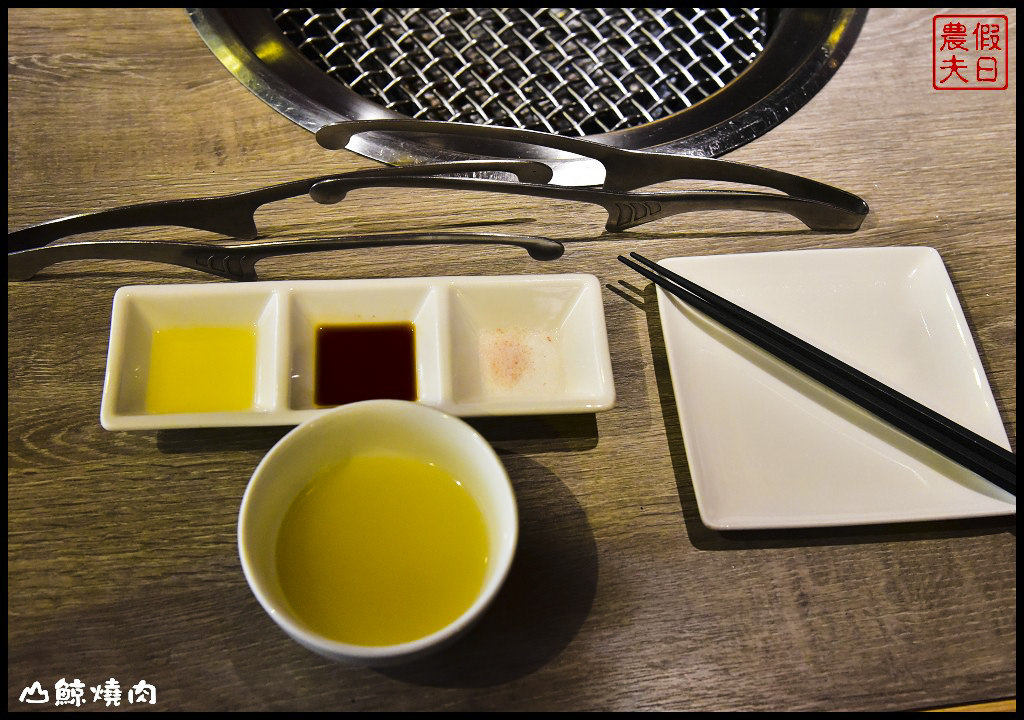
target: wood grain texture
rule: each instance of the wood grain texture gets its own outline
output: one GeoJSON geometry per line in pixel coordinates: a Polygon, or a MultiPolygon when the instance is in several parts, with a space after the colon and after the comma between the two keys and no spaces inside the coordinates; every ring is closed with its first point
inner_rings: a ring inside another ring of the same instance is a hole
{"type": "MultiPolygon", "coordinates": [[[[28,710],[18,696],[31,682],[78,678],[91,687],[113,677],[125,686],[144,679],[158,688],[157,708],[183,710],[894,710],[942,707],[1015,695],[1015,521],[1002,519],[767,533],[718,533],[703,526],[697,511],[652,290],[614,258],[633,249],[652,257],[824,248],[926,245],[941,252],[970,323],[1012,445],[1016,447],[1016,257],[1015,76],[1007,92],[942,92],[931,89],[931,20],[934,10],[872,10],[852,54],[832,81],[796,115],[729,158],[810,176],[862,195],[873,210],[859,233],[813,234],[787,216],[728,212],[685,215],[615,236],[605,234],[599,209],[567,203],[443,191],[362,190],[333,208],[297,198],[259,212],[262,234],[281,239],[450,227],[545,235],[567,242],[563,259],[537,264],[516,248],[390,248],[264,261],[263,280],[592,272],[602,281],[618,406],[599,415],[473,420],[506,462],[519,499],[523,538],[512,573],[494,608],[467,638],[427,663],[385,670],[344,667],[319,659],[288,640],[258,606],[241,573],[234,544],[238,505],[255,464],[287,429],[273,428],[116,433],[102,431],[98,419],[113,293],[122,285],[212,281],[182,268],[99,261],[55,266],[35,281],[8,284],[8,707],[28,710]]],[[[375,166],[364,158],[318,148],[310,134],[278,115],[238,84],[207,50],[181,10],[8,9],[8,228],[121,204],[243,190],[302,177],[375,166]]],[[[209,240],[200,232],[153,229],[118,233],[123,237],[209,240]]]]}

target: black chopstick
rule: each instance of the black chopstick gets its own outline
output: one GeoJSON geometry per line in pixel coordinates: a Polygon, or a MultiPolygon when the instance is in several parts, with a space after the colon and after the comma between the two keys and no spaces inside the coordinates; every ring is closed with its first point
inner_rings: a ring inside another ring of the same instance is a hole
{"type": "Polygon", "coordinates": [[[646,268],[620,255],[619,260],[693,307],[782,360],[928,446],[1015,496],[1016,459],[1014,454],[791,334],[775,325],[636,253],[630,255],[648,267],[646,268]]]}
{"type": "Polygon", "coordinates": [[[977,446],[990,453],[1009,469],[1015,469],[1015,456],[1005,449],[956,423],[873,378],[778,327],[683,277],[637,254],[631,253],[637,260],[656,270],[688,291],[751,324],[770,332],[774,337],[795,351],[811,357],[818,362],[848,377],[849,381],[869,392],[881,394],[921,415],[921,421],[932,427],[955,434],[963,442],[977,446]]]}

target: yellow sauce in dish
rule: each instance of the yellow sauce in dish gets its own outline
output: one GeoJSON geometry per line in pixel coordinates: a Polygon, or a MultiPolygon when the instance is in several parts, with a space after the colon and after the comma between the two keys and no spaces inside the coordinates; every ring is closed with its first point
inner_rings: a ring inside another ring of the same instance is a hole
{"type": "Polygon", "coordinates": [[[482,588],[489,550],[483,514],[467,490],[446,471],[415,458],[396,456],[357,456],[315,478],[288,509],[277,537],[276,558],[279,585],[293,610],[313,631],[334,640],[362,646],[393,645],[422,638],[450,624],[469,608],[482,588]]]}
{"type": "Polygon", "coordinates": [[[171,327],[158,329],[153,333],[145,408],[148,413],[190,413],[246,411],[253,407],[255,399],[257,344],[256,326],[226,327],[171,327]]]}

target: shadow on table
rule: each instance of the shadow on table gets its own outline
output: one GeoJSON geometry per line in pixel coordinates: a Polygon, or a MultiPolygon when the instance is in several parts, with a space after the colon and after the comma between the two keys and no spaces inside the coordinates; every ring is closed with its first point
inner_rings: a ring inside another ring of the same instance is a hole
{"type": "Polygon", "coordinates": [[[214,428],[181,429],[159,430],[156,435],[157,448],[163,453],[169,454],[207,452],[216,450],[227,451],[258,451],[267,452],[294,427],[287,426],[271,426],[265,427],[214,428]]]}
{"type": "Polygon", "coordinates": [[[642,289],[620,280],[621,288],[607,284],[606,288],[645,312],[661,407],[684,520],[691,543],[700,550],[735,550],[757,548],[799,547],[821,545],[847,545],[936,538],[964,537],[1007,532],[1016,535],[1015,516],[992,517],[834,527],[786,529],[720,531],[709,528],[701,521],[685,451],[680,420],[676,406],[665,342],[658,310],[656,287],[652,282],[642,289]]]}
{"type": "Polygon", "coordinates": [[[492,444],[499,453],[505,450],[520,453],[538,453],[558,451],[582,452],[593,449],[598,443],[597,421],[594,413],[580,413],[580,414],[466,418],[467,422],[472,426],[492,444]]]}
{"type": "MultiPolygon", "coordinates": [[[[464,418],[475,429],[499,452],[505,451],[537,453],[565,451],[578,452],[594,449],[599,439],[595,413],[502,417],[464,418]]],[[[265,427],[175,429],[157,431],[157,447],[162,453],[172,454],[219,450],[230,451],[259,450],[266,452],[294,427],[292,426],[265,427]]]]}
{"type": "Polygon", "coordinates": [[[404,682],[437,687],[487,687],[506,683],[534,672],[558,655],[572,640],[587,617],[595,595],[598,575],[597,547],[584,511],[567,486],[556,476],[530,459],[513,453],[500,453],[515,487],[519,507],[520,533],[516,557],[505,584],[484,617],[462,638],[441,652],[410,664],[377,670],[382,674],[404,682]]]}
{"type": "MultiPolygon", "coordinates": [[[[587,618],[596,593],[598,566],[596,542],[583,508],[563,481],[533,460],[514,453],[501,453],[519,499],[520,535],[517,553],[507,581],[482,619],[453,645],[416,663],[375,670],[322,659],[290,640],[261,608],[245,583],[229,528],[210,529],[202,523],[181,539],[140,528],[135,541],[66,566],[60,589],[48,589],[62,600],[48,612],[30,612],[24,596],[14,599],[13,612],[26,614],[9,627],[8,667],[27,673],[10,681],[28,685],[34,678],[103,671],[105,677],[145,679],[160,689],[160,702],[166,707],[188,710],[214,707],[224,710],[368,709],[407,705],[411,698],[383,680],[435,688],[486,688],[527,676],[557,657],[572,641],[587,618]]],[[[51,602],[31,594],[27,603],[51,602]]]]}

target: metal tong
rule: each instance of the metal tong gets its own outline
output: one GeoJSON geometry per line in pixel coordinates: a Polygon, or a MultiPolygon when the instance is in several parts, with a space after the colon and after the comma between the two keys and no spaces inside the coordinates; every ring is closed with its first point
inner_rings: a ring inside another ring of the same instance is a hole
{"type": "MultiPolygon", "coordinates": [[[[600,204],[610,215],[605,229],[615,232],[683,212],[718,209],[734,209],[789,213],[816,231],[851,231],[859,229],[869,210],[865,201],[856,195],[810,179],[770,169],[713,158],[685,156],[625,149],[581,139],[521,129],[432,121],[379,119],[353,121],[326,125],[316,133],[317,143],[328,149],[344,149],[355,135],[372,132],[445,135],[501,141],[511,157],[534,160],[537,148],[559,151],[539,159],[554,165],[556,185],[539,185],[529,181],[513,184],[487,180],[460,181],[401,178],[397,183],[407,186],[493,191],[600,204]],[[749,191],[704,191],[681,193],[638,193],[629,191],[675,179],[711,180],[770,188],[786,194],[749,191]]],[[[343,178],[316,184],[310,191],[314,199],[323,203],[334,202],[352,187],[343,178]]]]}
{"type": "Polygon", "coordinates": [[[28,280],[45,267],[63,261],[87,259],[114,259],[173,264],[233,280],[258,281],[255,264],[263,258],[324,251],[389,246],[435,244],[502,244],[522,247],[536,260],[550,260],[561,257],[565,247],[557,241],[542,237],[494,234],[420,232],[416,233],[367,235],[296,241],[280,241],[218,245],[190,242],[124,241],[76,242],[53,245],[12,253],[8,257],[8,280],[28,280]]]}
{"type": "Polygon", "coordinates": [[[408,167],[378,169],[315,177],[222,196],[144,203],[62,218],[8,234],[8,280],[27,280],[44,268],[59,262],[86,259],[117,259],[174,264],[230,279],[249,281],[258,279],[254,264],[267,257],[333,250],[402,245],[433,244],[500,244],[524,247],[535,260],[558,259],[565,250],[562,244],[544,237],[477,233],[448,233],[430,232],[350,236],[307,240],[219,245],[185,242],[137,241],[80,241],[51,245],[52,241],[83,233],[131,227],[166,225],[199,229],[250,241],[258,236],[254,213],[265,204],[306,194],[312,187],[325,180],[340,179],[368,188],[380,183],[387,185],[404,176],[490,172],[509,173],[521,179],[544,183],[553,175],[548,165],[531,161],[477,160],[408,167]]]}
{"type": "Polygon", "coordinates": [[[222,246],[136,241],[74,243],[45,247],[52,241],[82,233],[141,226],[169,225],[204,230],[244,240],[256,239],[255,213],[264,204],[308,194],[319,204],[336,204],[354,189],[369,187],[417,187],[505,193],[597,204],[608,212],[607,231],[618,232],[677,214],[705,210],[733,209],[788,213],[817,231],[853,231],[860,227],[869,207],[858,196],[816,181],[778,171],[717,159],[628,150],[581,139],[511,128],[411,120],[361,120],[324,126],[315,134],[319,144],[328,149],[344,149],[355,136],[366,132],[419,133],[499,140],[514,158],[465,160],[425,165],[393,167],[314,177],[228,195],[137,204],[53,220],[8,234],[9,279],[26,279],[45,266],[65,260],[92,258],[144,259],[183,265],[233,279],[255,279],[255,261],[266,256],[321,250],[427,242],[521,244],[538,260],[561,256],[561,243],[531,236],[438,233],[362,236],[291,242],[222,246]],[[634,192],[638,188],[674,179],[701,179],[762,186],[779,192],[706,190],[680,193],[634,192]],[[516,176],[518,182],[491,179],[498,173],[516,176]],[[547,184],[559,173],[569,184],[547,184]],[[538,149],[557,153],[535,159],[538,149]]]}
{"type": "Polygon", "coordinates": [[[355,135],[369,132],[449,134],[505,141],[510,148],[520,147],[520,157],[513,159],[485,159],[377,169],[316,177],[223,196],[138,204],[58,219],[8,234],[8,252],[30,249],[64,237],[89,232],[138,226],[171,225],[206,230],[241,239],[254,239],[257,235],[253,213],[264,204],[310,193],[314,200],[323,204],[339,202],[351,189],[376,186],[428,187],[516,194],[597,204],[609,211],[607,230],[616,232],[686,211],[736,209],[789,213],[819,232],[858,230],[869,208],[859,196],[819,182],[784,172],[717,159],[626,150],[585,140],[520,129],[414,120],[362,120],[328,125],[316,132],[317,143],[328,149],[343,149],[355,135]],[[669,180],[684,178],[756,185],[771,188],[785,194],[745,191],[700,191],[681,193],[637,193],[628,191],[669,180]],[[574,154],[576,160],[526,158],[526,151],[540,147],[574,154]],[[549,162],[557,168],[566,163],[574,169],[573,185],[548,185],[554,172],[549,162]],[[520,182],[445,177],[441,176],[493,173],[514,174],[520,182]]]}
{"type": "Polygon", "coordinates": [[[256,210],[269,203],[302,196],[318,183],[334,179],[342,179],[362,187],[372,187],[378,184],[388,185],[391,180],[407,176],[493,172],[510,173],[524,181],[543,184],[552,178],[550,166],[534,161],[496,160],[472,160],[415,166],[376,169],[321,176],[274,185],[254,190],[218,196],[143,203],[66,217],[31,226],[8,234],[8,253],[29,250],[66,237],[91,232],[135,227],[174,226],[208,231],[243,240],[255,239],[258,235],[255,219],[256,210]]]}

